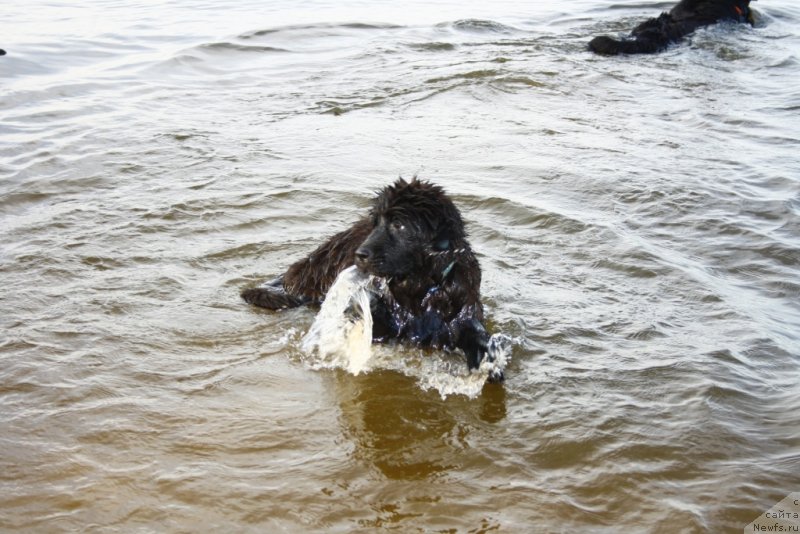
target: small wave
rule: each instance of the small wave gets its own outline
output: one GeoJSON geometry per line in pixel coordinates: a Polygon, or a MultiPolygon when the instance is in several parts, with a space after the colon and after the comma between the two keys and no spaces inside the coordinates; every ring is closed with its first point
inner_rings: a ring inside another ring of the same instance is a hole
{"type": "Polygon", "coordinates": [[[495,78],[501,74],[500,71],[492,69],[484,69],[482,70],[478,70],[455,74],[454,75],[432,78],[425,81],[425,82],[430,84],[435,83],[446,82],[456,80],[480,80],[490,78],[495,78]]]}
{"type": "Polygon", "coordinates": [[[195,55],[184,53],[182,53],[166,60],[162,64],[162,66],[195,66],[204,63],[203,59],[195,55]]]}
{"type": "Polygon", "coordinates": [[[522,85],[530,87],[547,87],[544,83],[537,81],[525,76],[508,76],[510,77],[499,78],[497,82],[509,85],[522,85]]]}
{"type": "Polygon", "coordinates": [[[204,51],[217,52],[227,52],[231,51],[236,52],[255,52],[259,53],[268,52],[290,52],[290,50],[277,47],[253,45],[245,45],[229,42],[217,42],[213,43],[208,43],[200,45],[196,48],[204,51]]]}
{"type": "Polygon", "coordinates": [[[238,36],[239,39],[250,39],[267,35],[282,33],[304,32],[322,30],[334,30],[338,29],[347,30],[380,30],[401,28],[402,26],[390,24],[347,23],[338,24],[322,23],[321,24],[293,25],[275,28],[270,28],[243,33],[238,36]]]}
{"type": "Polygon", "coordinates": [[[658,271],[640,266],[615,260],[610,258],[604,258],[593,263],[591,268],[598,269],[607,269],[625,274],[631,277],[638,278],[654,278],[659,275],[658,271]]]}
{"type": "Polygon", "coordinates": [[[486,33],[500,33],[507,34],[519,31],[516,28],[493,21],[480,19],[463,19],[450,23],[444,23],[439,25],[439,27],[450,27],[458,31],[486,33]]]}
{"type": "Polygon", "coordinates": [[[426,42],[424,43],[413,43],[406,45],[411,49],[415,50],[435,52],[444,51],[451,51],[457,48],[455,44],[444,42],[426,42]]]}

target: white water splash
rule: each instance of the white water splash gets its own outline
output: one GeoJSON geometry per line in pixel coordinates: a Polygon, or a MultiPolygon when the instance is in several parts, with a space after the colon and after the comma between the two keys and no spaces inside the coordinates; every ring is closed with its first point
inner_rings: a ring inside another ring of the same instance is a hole
{"type": "Polygon", "coordinates": [[[309,357],[306,361],[312,369],[341,368],[355,375],[375,369],[387,369],[396,371],[416,379],[423,389],[436,389],[443,399],[450,395],[463,395],[475,399],[481,392],[489,376],[502,373],[509,359],[513,340],[504,334],[491,335],[488,347],[488,355],[477,370],[469,372],[462,351],[426,351],[408,348],[398,344],[372,345],[372,318],[370,310],[370,293],[377,290],[374,277],[362,273],[354,265],[340,273],[327,295],[311,328],[302,341],[301,348],[309,357]]]}
{"type": "Polygon", "coordinates": [[[443,399],[450,395],[464,395],[472,399],[478,397],[490,376],[497,376],[503,373],[510,357],[513,340],[504,334],[495,334],[490,337],[488,345],[488,353],[477,370],[473,371],[468,370],[463,356],[459,351],[456,359],[445,360],[434,357],[424,357],[421,366],[412,373],[419,380],[420,386],[424,389],[435,389],[443,399]]]}
{"type": "Polygon", "coordinates": [[[301,349],[310,354],[317,353],[321,359],[318,363],[318,367],[341,367],[356,375],[368,369],[367,365],[371,356],[372,334],[372,318],[370,310],[370,299],[368,287],[372,278],[359,271],[355,266],[351,266],[340,273],[330,289],[312,326],[302,341],[301,349]]]}

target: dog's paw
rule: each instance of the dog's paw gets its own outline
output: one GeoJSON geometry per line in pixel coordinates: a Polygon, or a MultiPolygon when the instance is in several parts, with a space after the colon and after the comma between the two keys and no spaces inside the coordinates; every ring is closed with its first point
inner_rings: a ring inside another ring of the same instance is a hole
{"type": "Polygon", "coordinates": [[[241,298],[250,304],[269,309],[277,310],[296,307],[307,303],[309,299],[302,297],[298,297],[288,294],[282,289],[272,286],[270,287],[261,287],[245,289],[240,294],[241,298]]]}
{"type": "Polygon", "coordinates": [[[268,296],[273,292],[262,287],[255,288],[251,288],[245,289],[240,292],[240,297],[246,302],[250,304],[257,305],[262,305],[261,303],[268,299],[268,296]]]}
{"type": "Polygon", "coordinates": [[[494,369],[489,372],[487,379],[487,383],[494,384],[499,384],[504,382],[505,380],[504,372],[502,370],[494,369]]]}

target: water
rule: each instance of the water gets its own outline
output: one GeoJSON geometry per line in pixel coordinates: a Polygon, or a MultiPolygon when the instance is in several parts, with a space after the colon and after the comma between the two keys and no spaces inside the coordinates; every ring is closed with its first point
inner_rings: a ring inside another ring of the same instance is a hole
{"type": "Polygon", "coordinates": [[[654,57],[598,58],[583,50],[592,35],[622,31],[667,5],[626,3],[414,2],[235,2],[134,2],[119,0],[77,6],[61,2],[4,3],[0,69],[0,530],[267,531],[736,532],[800,486],[800,151],[799,7],[788,0],[759,0],[757,28],[727,24],[698,31],[687,43],[654,57]],[[487,387],[474,397],[439,386],[464,365],[457,356],[396,347],[361,374],[309,366],[302,342],[317,310],[260,311],[240,302],[238,290],[270,278],[363,213],[376,189],[416,173],[445,187],[461,209],[483,269],[482,291],[490,331],[507,336],[510,354],[504,387],[487,387]]]}

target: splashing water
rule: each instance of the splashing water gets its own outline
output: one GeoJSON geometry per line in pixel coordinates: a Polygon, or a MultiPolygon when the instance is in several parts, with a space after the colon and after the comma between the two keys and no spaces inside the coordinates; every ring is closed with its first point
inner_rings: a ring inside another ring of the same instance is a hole
{"type": "Polygon", "coordinates": [[[505,334],[499,333],[491,336],[488,343],[488,354],[476,371],[469,371],[459,350],[457,358],[445,360],[441,358],[423,358],[420,366],[411,373],[403,371],[407,374],[412,374],[418,378],[420,386],[424,389],[436,389],[444,400],[449,395],[464,395],[472,399],[476,398],[480,394],[490,375],[502,374],[509,360],[514,340],[505,334]]]}
{"type": "Polygon", "coordinates": [[[342,367],[356,375],[367,369],[367,363],[371,357],[372,333],[372,316],[370,310],[370,294],[369,287],[372,277],[361,272],[355,266],[351,266],[340,273],[330,289],[312,326],[302,341],[302,349],[310,355],[316,351],[321,359],[317,362],[319,367],[342,367]]]}
{"type": "Polygon", "coordinates": [[[340,368],[356,375],[374,368],[394,370],[417,379],[422,389],[436,389],[444,399],[450,394],[461,394],[473,399],[479,395],[490,374],[502,372],[507,363],[513,340],[502,334],[491,335],[488,345],[488,354],[477,371],[469,372],[460,351],[438,353],[434,356],[412,352],[413,357],[403,357],[409,353],[396,345],[372,346],[372,318],[370,308],[370,294],[386,288],[382,281],[359,271],[354,265],[340,273],[330,289],[312,326],[302,341],[301,348],[311,357],[307,362],[313,369],[330,368],[340,368]]]}

